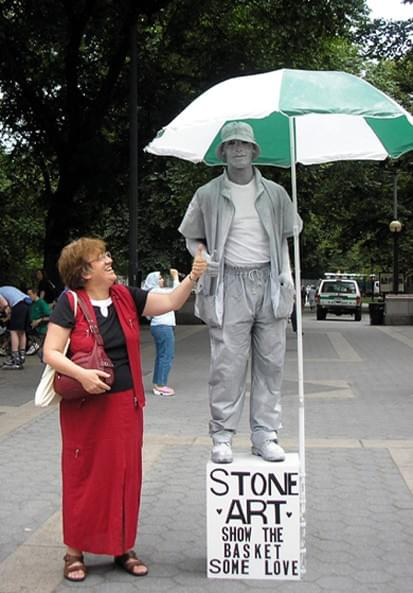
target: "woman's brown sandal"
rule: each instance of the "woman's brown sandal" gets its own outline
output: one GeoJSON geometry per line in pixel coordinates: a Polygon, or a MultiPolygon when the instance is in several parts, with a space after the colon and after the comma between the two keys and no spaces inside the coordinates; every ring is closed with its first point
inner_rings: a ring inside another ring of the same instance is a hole
{"type": "Polygon", "coordinates": [[[64,578],[72,582],[80,582],[86,579],[87,573],[87,569],[84,563],[84,559],[83,555],[76,555],[66,554],[64,557],[65,566],[64,564],[64,578]],[[83,572],[83,577],[77,578],[70,575],[78,571],[83,572]]]}
{"type": "Polygon", "coordinates": [[[148,573],[148,569],[140,559],[136,555],[135,551],[131,550],[131,551],[124,553],[123,555],[117,556],[114,559],[115,564],[124,570],[132,575],[137,577],[146,576],[148,573]],[[134,568],[139,567],[144,567],[145,570],[141,572],[135,572],[134,568]]]}

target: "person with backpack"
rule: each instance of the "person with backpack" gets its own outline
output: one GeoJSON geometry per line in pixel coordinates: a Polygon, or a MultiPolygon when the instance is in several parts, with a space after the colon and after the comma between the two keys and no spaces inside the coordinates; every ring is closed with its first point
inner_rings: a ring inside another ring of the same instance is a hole
{"type": "Polygon", "coordinates": [[[10,332],[11,346],[11,354],[1,368],[4,370],[22,370],[24,367],[27,338],[26,333],[30,326],[31,315],[30,317],[31,300],[29,296],[14,286],[0,286],[0,309],[9,317],[8,326],[10,332]]]}

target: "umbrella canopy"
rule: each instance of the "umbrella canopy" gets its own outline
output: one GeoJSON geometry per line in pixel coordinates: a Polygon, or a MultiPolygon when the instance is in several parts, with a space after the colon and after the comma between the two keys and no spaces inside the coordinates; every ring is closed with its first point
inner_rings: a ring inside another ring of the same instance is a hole
{"type": "Polygon", "coordinates": [[[172,121],[158,133],[157,137],[145,147],[145,151],[162,156],[173,156],[194,162],[203,162],[209,165],[221,164],[214,152],[220,142],[219,131],[225,122],[243,120],[252,125],[262,155],[254,162],[261,165],[291,166],[291,144],[289,120],[293,117],[295,121],[295,161],[307,165],[342,160],[382,160],[388,157],[396,158],[413,149],[413,117],[391,98],[364,80],[348,73],[335,71],[312,71],[284,69],[265,73],[229,79],[214,86],[197,98],[172,121]]]}

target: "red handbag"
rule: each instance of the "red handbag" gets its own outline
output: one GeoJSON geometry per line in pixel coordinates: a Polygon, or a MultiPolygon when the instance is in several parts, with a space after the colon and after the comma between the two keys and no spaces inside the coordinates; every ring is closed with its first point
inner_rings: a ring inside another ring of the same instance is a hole
{"type": "MultiPolygon", "coordinates": [[[[90,332],[94,335],[95,339],[94,345],[92,351],[87,353],[83,352],[77,352],[71,358],[72,362],[86,369],[95,369],[104,371],[111,376],[102,379],[107,385],[112,386],[114,381],[114,366],[104,349],[103,340],[97,325],[92,319],[85,303],[78,296],[78,302],[89,324],[90,332]]],[[[92,394],[86,391],[80,382],[73,378],[57,372],[56,371],[53,384],[55,392],[64,399],[70,400],[93,396],[97,394],[92,394]]]]}

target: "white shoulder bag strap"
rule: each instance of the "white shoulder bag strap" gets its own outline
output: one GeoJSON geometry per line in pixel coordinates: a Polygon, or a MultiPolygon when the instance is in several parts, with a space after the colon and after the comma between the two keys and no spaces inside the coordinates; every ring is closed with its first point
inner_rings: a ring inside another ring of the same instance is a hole
{"type": "MultiPolygon", "coordinates": [[[[44,407],[59,403],[61,398],[54,390],[53,385],[55,373],[55,369],[48,364],[46,364],[35,392],[35,396],[34,400],[35,406],[44,407]]],[[[73,309],[75,320],[76,318],[78,303],[78,297],[76,291],[68,291],[73,295],[74,303],[73,309]]],[[[70,336],[66,343],[63,353],[66,355],[70,341],[70,336]]]]}

